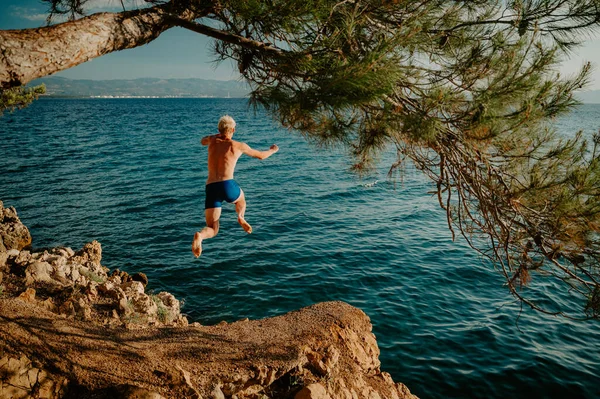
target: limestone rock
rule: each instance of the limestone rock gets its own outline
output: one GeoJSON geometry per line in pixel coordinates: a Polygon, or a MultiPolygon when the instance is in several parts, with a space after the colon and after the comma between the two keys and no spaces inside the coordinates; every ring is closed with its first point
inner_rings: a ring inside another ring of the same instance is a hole
{"type": "Polygon", "coordinates": [[[8,271],[8,266],[7,262],[8,258],[8,253],[6,252],[0,252],[0,270],[8,271]]]}
{"type": "Polygon", "coordinates": [[[54,281],[51,276],[53,269],[49,263],[45,262],[35,261],[26,268],[26,279],[25,281],[27,286],[30,286],[36,283],[53,283],[54,281]]]}
{"type": "Polygon", "coordinates": [[[180,311],[180,301],[176,299],[173,295],[167,292],[160,292],[157,296],[167,309],[177,315],[180,311]]]}
{"type": "Polygon", "coordinates": [[[52,253],[66,258],[69,258],[75,255],[75,253],[71,248],[67,247],[56,247],[51,250],[52,253]]]}
{"type": "Polygon", "coordinates": [[[44,308],[54,313],[58,313],[58,309],[55,303],[54,302],[53,298],[50,297],[45,300],[40,302],[40,305],[44,308]]]}
{"type": "Polygon", "coordinates": [[[1,245],[0,250],[4,251],[12,249],[20,250],[30,245],[32,240],[30,233],[27,227],[21,223],[21,222],[14,207],[6,208],[0,203],[0,237],[1,245]]]}
{"type": "Polygon", "coordinates": [[[3,245],[6,250],[11,249],[15,249],[20,250],[30,245],[32,240],[29,230],[23,225],[14,223],[7,225],[0,225],[0,236],[2,239],[3,245]]]}
{"type": "Polygon", "coordinates": [[[29,262],[31,258],[31,254],[29,251],[25,250],[21,250],[14,260],[14,263],[21,266],[26,266],[29,262]]]}
{"type": "Polygon", "coordinates": [[[9,258],[13,258],[13,260],[19,255],[20,251],[21,250],[15,249],[8,249],[6,253],[9,258]]]}
{"type": "Polygon", "coordinates": [[[111,273],[111,278],[118,279],[123,283],[131,282],[134,281],[142,283],[144,288],[148,285],[148,277],[143,273],[137,273],[130,275],[127,272],[116,269],[111,273]]]}
{"type": "MultiPolygon", "coordinates": [[[[185,387],[186,395],[192,398],[197,398],[199,399],[203,397],[197,390],[192,381],[190,372],[177,365],[176,368],[179,373],[172,374],[172,379],[174,382],[184,386],[185,387]]],[[[211,396],[216,399],[222,399],[215,395],[211,396]]],[[[217,390],[223,395],[219,388],[216,387],[217,390]]]]}
{"type": "Polygon", "coordinates": [[[128,297],[137,294],[144,294],[144,287],[142,283],[140,282],[135,281],[131,281],[126,283],[121,284],[121,287],[125,293],[128,297]]]}
{"type": "Polygon", "coordinates": [[[119,281],[124,282],[128,281],[128,273],[125,272],[120,270],[121,269],[114,269],[110,276],[112,278],[119,278],[119,281]]]}
{"type": "Polygon", "coordinates": [[[330,346],[323,350],[319,351],[309,351],[307,354],[307,358],[312,367],[319,372],[322,376],[326,376],[332,373],[334,369],[337,364],[340,355],[339,350],[332,346],[330,346]]]}
{"type": "Polygon", "coordinates": [[[314,383],[306,386],[295,395],[294,399],[331,399],[331,396],[327,392],[325,388],[320,383],[314,383]]]}
{"type": "Polygon", "coordinates": [[[81,281],[82,280],[80,272],[80,268],[73,264],[69,264],[69,271],[68,275],[73,282],[76,283],[81,281]]]}
{"type": "Polygon", "coordinates": [[[90,243],[85,244],[83,248],[75,253],[73,257],[73,261],[81,264],[86,265],[90,263],[96,266],[100,267],[101,257],[102,252],[101,245],[98,241],[95,240],[90,243]]]}
{"type": "Polygon", "coordinates": [[[14,207],[4,208],[2,205],[2,213],[3,211],[2,219],[3,217],[2,222],[6,224],[7,223],[20,223],[20,221],[17,215],[16,209],[14,207]]]}
{"type": "Polygon", "coordinates": [[[375,337],[372,333],[365,334],[361,337],[353,330],[346,329],[339,327],[335,327],[334,330],[346,344],[346,349],[357,363],[365,370],[376,370],[380,367],[379,352],[375,337]]]}
{"type": "Polygon", "coordinates": [[[98,285],[97,288],[98,293],[105,296],[116,296],[113,294],[115,291],[116,285],[110,280],[108,280],[98,285]]]}
{"type": "Polygon", "coordinates": [[[24,356],[18,358],[0,354],[0,398],[4,398],[23,399],[27,398],[56,399],[63,397],[65,393],[65,385],[66,379],[52,375],[45,371],[34,367],[29,359],[24,356]]]}
{"type": "Polygon", "coordinates": [[[141,293],[137,292],[133,292],[132,294],[127,296],[128,300],[132,304],[134,311],[142,315],[153,316],[157,315],[158,311],[158,307],[155,301],[153,301],[148,295],[141,293]]]}
{"type": "MultiPolygon", "coordinates": [[[[114,398],[129,397],[158,397],[158,392],[172,399],[195,398],[220,398],[257,399],[266,394],[271,398],[318,399],[416,399],[404,385],[395,383],[388,374],[369,367],[377,363],[375,359],[356,359],[356,353],[375,356],[378,352],[367,337],[372,333],[368,317],[363,312],[346,304],[335,302],[319,304],[277,317],[218,326],[166,329],[150,329],[131,331],[131,328],[111,330],[90,322],[52,318],[38,307],[16,307],[5,301],[0,308],[0,342],[10,342],[11,350],[33,355],[39,362],[54,362],[55,370],[75,378],[78,383],[120,393],[114,398]],[[4,317],[17,311],[21,317],[39,319],[43,328],[35,329],[36,340],[31,340],[31,327],[4,317]],[[144,387],[136,396],[119,396],[122,390],[114,388],[124,381],[133,379],[144,387]],[[324,379],[315,368],[313,359],[317,359],[328,374],[324,379]],[[95,348],[81,357],[81,348],[95,348]],[[58,351],[62,354],[60,362],[55,363],[58,351]],[[44,342],[52,342],[50,350],[44,342]],[[131,359],[145,359],[141,363],[131,359]]],[[[67,302],[74,310],[85,306],[72,300],[67,302]]]]}
{"type": "Polygon", "coordinates": [[[156,392],[147,390],[139,387],[131,386],[127,386],[129,387],[124,388],[122,394],[121,399],[165,399],[163,396],[156,392]]]}
{"type": "Polygon", "coordinates": [[[18,298],[26,302],[33,303],[35,303],[35,299],[36,293],[35,289],[31,288],[27,288],[27,290],[20,294],[18,298]]]}
{"type": "MultiPolygon", "coordinates": [[[[210,398],[213,399],[226,399],[224,394],[219,385],[215,386],[210,395],[210,398]]],[[[200,394],[199,396],[198,394],[198,398],[201,398],[200,394]]]]}
{"type": "Polygon", "coordinates": [[[148,282],[148,277],[143,273],[136,273],[130,276],[132,281],[137,281],[142,283],[144,287],[146,287],[149,281],[148,282]]]}
{"type": "MultiPolygon", "coordinates": [[[[181,314],[181,304],[175,297],[165,292],[155,295],[147,295],[144,290],[149,281],[144,273],[138,273],[130,275],[117,269],[109,277],[107,268],[101,265],[102,251],[100,242],[94,241],[84,245],[82,249],[75,251],[68,247],[58,247],[36,252],[12,247],[8,248],[0,247],[0,271],[4,280],[8,280],[8,290],[3,286],[4,296],[17,295],[29,287],[34,287],[47,300],[41,301],[31,300],[39,306],[67,317],[88,320],[96,319],[103,324],[115,324],[116,320],[129,324],[134,323],[140,326],[157,325],[188,326],[187,318],[181,314]]],[[[15,226],[21,229],[26,227],[21,225],[14,208],[6,209],[0,204],[0,230],[6,232],[15,230],[15,226]]],[[[0,241],[4,244],[4,238],[0,234],[0,241]]]]}
{"type": "Polygon", "coordinates": [[[89,301],[93,302],[97,300],[98,298],[98,288],[97,290],[98,285],[96,282],[90,281],[86,287],[85,291],[85,295],[86,295],[89,301]]]}
{"type": "Polygon", "coordinates": [[[69,317],[75,317],[76,313],[75,307],[73,302],[72,300],[68,300],[62,304],[58,309],[59,314],[62,315],[69,317]]]}

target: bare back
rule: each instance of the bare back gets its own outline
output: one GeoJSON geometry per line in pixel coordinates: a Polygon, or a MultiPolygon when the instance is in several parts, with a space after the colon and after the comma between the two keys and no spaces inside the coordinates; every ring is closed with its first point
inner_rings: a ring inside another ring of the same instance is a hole
{"type": "Polygon", "coordinates": [[[208,178],[206,184],[232,179],[234,178],[234,173],[235,167],[239,158],[243,153],[242,149],[242,143],[240,143],[231,139],[222,138],[217,135],[215,136],[211,136],[208,145],[208,178]]]}
{"type": "Polygon", "coordinates": [[[235,141],[231,139],[235,128],[229,132],[205,137],[201,139],[201,144],[208,147],[208,178],[206,184],[233,179],[235,167],[239,158],[243,154],[260,159],[266,159],[279,150],[278,145],[272,145],[269,150],[263,151],[254,150],[245,143],[235,141]]]}

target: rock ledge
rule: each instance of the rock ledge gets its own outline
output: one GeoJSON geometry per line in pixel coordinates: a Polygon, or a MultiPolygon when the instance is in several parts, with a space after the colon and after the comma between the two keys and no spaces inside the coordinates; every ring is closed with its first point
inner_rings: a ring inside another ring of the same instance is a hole
{"type": "Polygon", "coordinates": [[[394,382],[389,374],[380,370],[379,351],[368,316],[360,310],[342,302],[321,303],[277,317],[212,326],[188,325],[187,319],[181,314],[179,301],[166,291],[151,296],[144,291],[148,279],[142,274],[132,275],[116,270],[112,272],[101,264],[101,245],[97,242],[88,243],[79,252],[64,247],[35,252],[27,248],[32,241],[27,228],[21,224],[14,208],[5,209],[0,201],[0,398],[137,398],[338,399],[416,399],[404,384],[394,382]]]}

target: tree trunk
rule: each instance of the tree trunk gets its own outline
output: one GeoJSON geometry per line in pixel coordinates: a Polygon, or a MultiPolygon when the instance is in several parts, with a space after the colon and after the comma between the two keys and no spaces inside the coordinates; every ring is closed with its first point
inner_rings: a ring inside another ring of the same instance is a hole
{"type": "MultiPolygon", "coordinates": [[[[139,10],[116,13],[97,13],[81,19],[52,26],[33,29],[0,31],[0,88],[4,89],[23,85],[34,79],[67,69],[110,52],[136,47],[150,42],[155,39],[164,31],[174,26],[173,19],[168,7],[163,5],[139,10]]],[[[196,12],[185,11],[177,13],[177,17],[187,20],[191,20],[203,16],[196,12]]]]}

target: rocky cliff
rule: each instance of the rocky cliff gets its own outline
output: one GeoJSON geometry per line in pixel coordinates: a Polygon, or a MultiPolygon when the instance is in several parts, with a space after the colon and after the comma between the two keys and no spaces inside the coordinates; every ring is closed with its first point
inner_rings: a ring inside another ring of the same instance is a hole
{"type": "Polygon", "coordinates": [[[210,326],[191,323],[180,313],[180,302],[169,293],[148,294],[145,290],[147,279],[143,274],[131,275],[101,266],[101,246],[97,241],[87,244],[79,251],[59,247],[36,252],[30,249],[31,237],[28,230],[20,221],[14,208],[4,208],[0,201],[0,398],[226,398],[251,399],[285,398],[302,399],[349,398],[388,399],[415,398],[403,384],[394,382],[390,375],[380,370],[379,352],[369,319],[362,311],[342,302],[322,303],[280,316],[261,320],[247,320],[210,326]]]}

